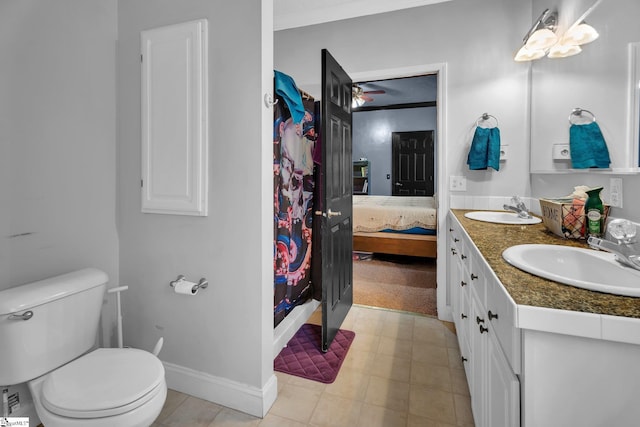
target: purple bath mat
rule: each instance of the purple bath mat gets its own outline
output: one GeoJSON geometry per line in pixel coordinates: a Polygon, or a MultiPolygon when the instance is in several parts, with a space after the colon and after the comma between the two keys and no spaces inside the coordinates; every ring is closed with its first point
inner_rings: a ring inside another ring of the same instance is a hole
{"type": "Polygon", "coordinates": [[[322,352],[321,347],[322,334],[320,325],[304,324],[281,351],[274,361],[274,370],[288,374],[324,383],[332,383],[336,377],[355,336],[355,332],[339,329],[327,352],[322,352]]]}

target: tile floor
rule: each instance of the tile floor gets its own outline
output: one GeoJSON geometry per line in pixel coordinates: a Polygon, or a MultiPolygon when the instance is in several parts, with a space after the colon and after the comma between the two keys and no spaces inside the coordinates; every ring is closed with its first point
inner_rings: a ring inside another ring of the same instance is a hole
{"type": "MultiPolygon", "coordinates": [[[[163,410],[152,427],[196,426],[211,427],[233,427],[237,426],[266,427],[338,427],[342,426],[357,427],[428,427],[473,426],[469,393],[456,338],[451,325],[430,317],[354,305],[341,328],[356,331],[356,336],[335,382],[331,384],[324,384],[276,372],[278,380],[278,397],[264,420],[190,396],[170,390],[163,410]]],[[[319,323],[320,316],[317,311],[308,322],[319,323]]]]}

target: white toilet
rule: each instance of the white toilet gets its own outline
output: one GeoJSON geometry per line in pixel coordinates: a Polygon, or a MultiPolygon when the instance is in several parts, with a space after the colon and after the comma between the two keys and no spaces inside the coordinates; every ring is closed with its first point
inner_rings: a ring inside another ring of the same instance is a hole
{"type": "Polygon", "coordinates": [[[0,291],[0,387],[28,382],[37,413],[45,427],[103,426],[142,427],[151,425],[163,407],[167,392],[163,366],[159,359],[151,353],[137,349],[99,348],[87,353],[95,345],[102,304],[108,278],[104,272],[96,269],[85,269],[0,291]]]}

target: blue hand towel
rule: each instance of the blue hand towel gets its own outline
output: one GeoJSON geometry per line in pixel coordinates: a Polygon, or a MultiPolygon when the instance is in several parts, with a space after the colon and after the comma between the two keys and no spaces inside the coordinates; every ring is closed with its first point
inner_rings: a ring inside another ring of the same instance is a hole
{"type": "Polygon", "coordinates": [[[287,105],[294,123],[301,123],[304,117],[305,111],[302,98],[293,78],[281,72],[274,70],[274,85],[276,94],[283,98],[287,105]]]}
{"type": "Polygon", "coordinates": [[[467,162],[471,170],[485,170],[490,167],[497,171],[499,170],[500,150],[500,132],[498,127],[488,128],[476,127],[470,150],[468,155],[467,162]]]}
{"type": "Polygon", "coordinates": [[[572,124],[570,127],[570,144],[572,167],[576,169],[589,168],[593,167],[598,168],[609,168],[610,164],[610,158],[607,146],[599,126],[595,121],[587,124],[572,124]]]}

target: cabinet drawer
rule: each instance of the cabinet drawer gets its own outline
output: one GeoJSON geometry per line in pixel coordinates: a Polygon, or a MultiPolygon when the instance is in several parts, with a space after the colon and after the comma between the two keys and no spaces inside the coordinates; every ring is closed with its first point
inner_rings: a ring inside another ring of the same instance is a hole
{"type": "Polygon", "coordinates": [[[521,368],[520,364],[521,346],[521,339],[520,330],[515,327],[517,311],[517,307],[495,275],[491,274],[487,279],[487,289],[486,316],[489,320],[498,342],[514,372],[519,375],[521,368]]]}

